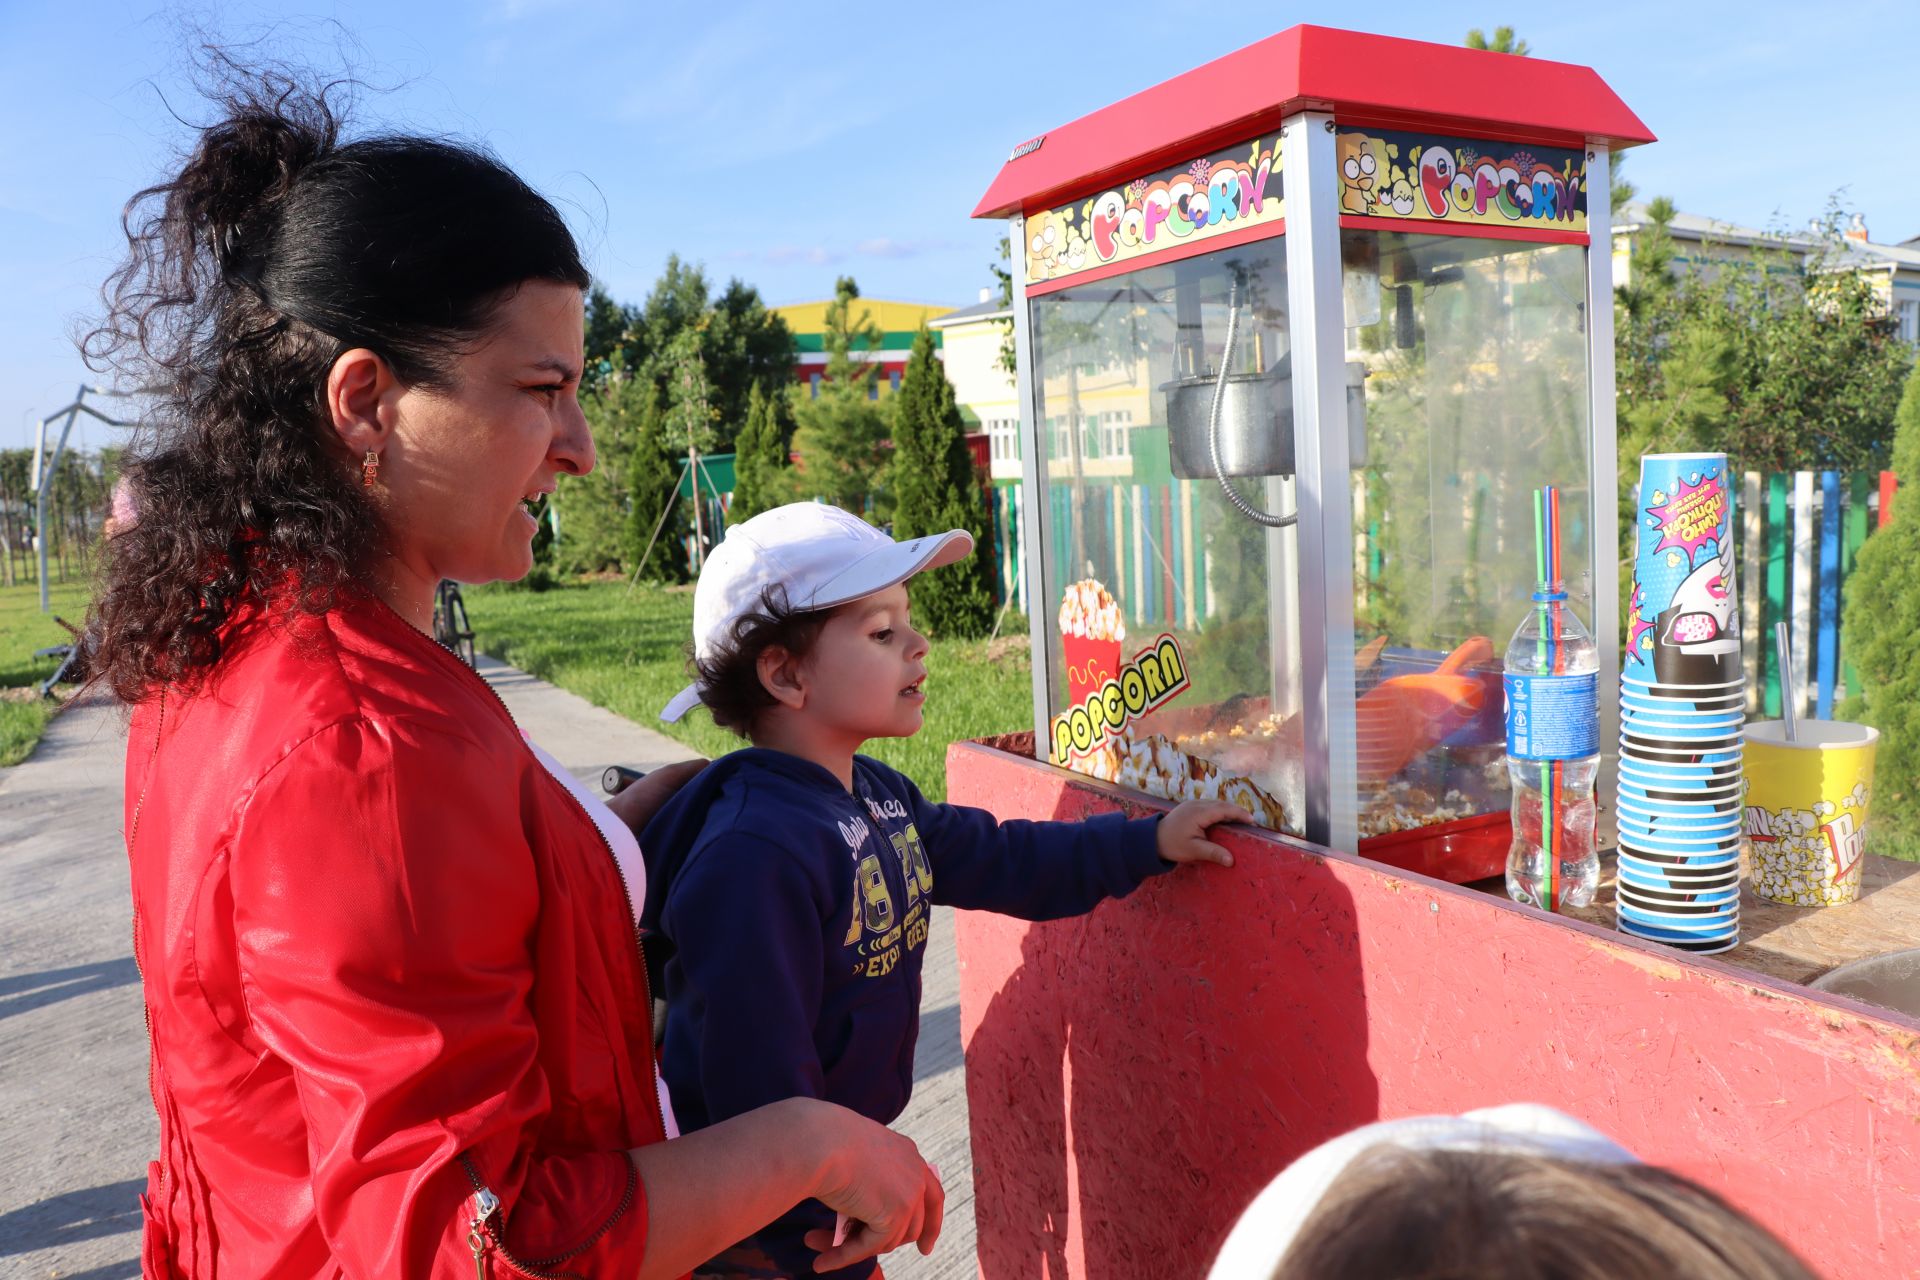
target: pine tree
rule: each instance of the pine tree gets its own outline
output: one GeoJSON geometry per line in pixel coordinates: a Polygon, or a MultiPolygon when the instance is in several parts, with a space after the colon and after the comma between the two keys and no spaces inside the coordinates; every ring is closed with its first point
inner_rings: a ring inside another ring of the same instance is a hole
{"type": "Polygon", "coordinates": [[[1468,48],[1511,54],[1524,57],[1529,55],[1530,50],[1526,40],[1516,40],[1514,29],[1509,26],[1500,26],[1495,28],[1490,40],[1480,28],[1470,29],[1464,42],[1468,48]]]}
{"type": "Polygon", "coordinates": [[[778,401],[767,396],[756,382],[751,389],[745,421],[735,442],[735,486],[728,514],[728,525],[740,523],[783,502],[791,481],[787,449],[776,408],[778,401]]]}
{"type": "Polygon", "coordinates": [[[1913,568],[1920,560],[1920,427],[1920,366],[1909,374],[1895,419],[1892,467],[1903,483],[1889,522],[1867,539],[1845,584],[1844,629],[1848,657],[1858,672],[1863,686],[1859,699],[1849,699],[1845,714],[1856,715],[1880,730],[1872,805],[1872,825],[1910,837],[1920,833],[1920,646],[1913,641],[1920,628],[1920,575],[1913,568]]]}
{"type": "Polygon", "coordinates": [[[975,553],[959,563],[928,572],[915,581],[914,593],[916,621],[932,635],[966,637],[985,635],[993,623],[995,554],[991,525],[953,388],[934,352],[933,337],[924,323],[916,335],[899,394],[895,399],[891,488],[894,496],[893,535],[902,540],[962,527],[974,535],[975,553]]]}
{"type": "Polygon", "coordinates": [[[864,307],[855,317],[854,305],[860,296],[856,283],[847,276],[837,282],[835,300],[826,311],[823,342],[828,358],[817,397],[796,388],[794,450],[799,456],[798,491],[871,518],[883,516],[890,501],[881,484],[886,462],[887,421],[872,396],[878,367],[856,358],[858,352],[879,350],[884,338],[864,307]]]}
{"type": "Polygon", "coordinates": [[[628,508],[623,560],[631,572],[650,581],[685,582],[688,576],[682,542],[690,529],[685,502],[679,495],[683,450],[677,450],[658,391],[649,378],[629,378],[610,392],[616,400],[615,410],[626,417],[634,441],[626,468],[628,508]]]}

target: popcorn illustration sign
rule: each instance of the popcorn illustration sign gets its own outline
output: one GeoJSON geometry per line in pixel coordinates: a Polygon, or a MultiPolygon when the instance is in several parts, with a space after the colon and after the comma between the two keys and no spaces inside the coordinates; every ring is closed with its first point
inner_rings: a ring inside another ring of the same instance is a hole
{"type": "Polygon", "coordinates": [[[1585,152],[1551,147],[1521,147],[1510,144],[1383,130],[1343,130],[1337,135],[1336,150],[1340,184],[1340,209],[1343,214],[1419,221],[1544,228],[1581,232],[1587,231],[1585,152]]]}
{"type": "Polygon", "coordinates": [[[1132,722],[1166,705],[1190,686],[1184,656],[1175,637],[1165,633],[1124,663],[1120,659],[1126,632],[1117,603],[1100,582],[1087,578],[1070,586],[1064,595],[1059,619],[1069,692],[1069,707],[1052,721],[1050,755],[1054,764],[1070,766],[1106,743],[1132,722]]]}
{"type": "Polygon", "coordinates": [[[1146,258],[1182,245],[1211,239],[1233,230],[1284,221],[1279,137],[1262,138],[1148,175],[1084,201],[1031,215],[1026,224],[1026,283],[1032,288],[1116,263],[1146,258]]]}

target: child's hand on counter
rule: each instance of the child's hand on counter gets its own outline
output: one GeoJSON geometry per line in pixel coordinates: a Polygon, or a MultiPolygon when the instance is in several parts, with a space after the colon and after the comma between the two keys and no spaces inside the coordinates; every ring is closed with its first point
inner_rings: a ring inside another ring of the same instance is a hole
{"type": "Polygon", "coordinates": [[[1222,801],[1195,800],[1181,803],[1161,820],[1157,833],[1157,847],[1160,858],[1173,863],[1210,862],[1229,867],[1233,865],[1233,857],[1225,848],[1207,839],[1208,828],[1223,823],[1246,823],[1250,821],[1246,812],[1234,804],[1222,801]]]}

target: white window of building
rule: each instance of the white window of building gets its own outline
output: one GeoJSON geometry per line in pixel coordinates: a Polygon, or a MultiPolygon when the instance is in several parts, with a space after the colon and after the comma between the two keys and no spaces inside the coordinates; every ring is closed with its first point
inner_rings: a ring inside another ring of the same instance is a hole
{"type": "Polygon", "coordinates": [[[1909,344],[1920,345],[1920,300],[1899,301],[1896,305],[1896,323],[1898,336],[1909,344]]]}
{"type": "Polygon", "coordinates": [[[1100,417],[1101,456],[1119,458],[1130,456],[1130,442],[1129,438],[1134,416],[1132,410],[1109,411],[1100,417]]]}
{"type": "Polygon", "coordinates": [[[1019,437],[1019,423],[1017,418],[995,418],[987,421],[991,459],[995,461],[1016,461],[1020,458],[1019,437]]]}

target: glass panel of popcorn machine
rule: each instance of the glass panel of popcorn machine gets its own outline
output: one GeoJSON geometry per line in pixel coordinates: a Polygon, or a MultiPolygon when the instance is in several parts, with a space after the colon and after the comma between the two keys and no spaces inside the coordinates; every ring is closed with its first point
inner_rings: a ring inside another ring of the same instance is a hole
{"type": "Polygon", "coordinates": [[[1236,801],[1272,830],[1302,831],[1302,784],[1293,500],[1292,400],[1284,241],[1275,237],[1036,296],[1030,301],[1046,512],[1045,611],[1052,656],[1050,735],[1054,762],[1172,799],[1217,796],[1236,801]]]}
{"type": "Polygon", "coordinates": [[[1509,804],[1504,759],[1502,656],[1535,582],[1531,491],[1549,483],[1563,488],[1562,549],[1574,611],[1592,620],[1592,585],[1588,578],[1588,375],[1585,338],[1586,250],[1582,246],[1351,230],[1342,233],[1349,369],[1363,369],[1366,448],[1353,482],[1360,836],[1369,837],[1504,814],[1509,804]]]}

